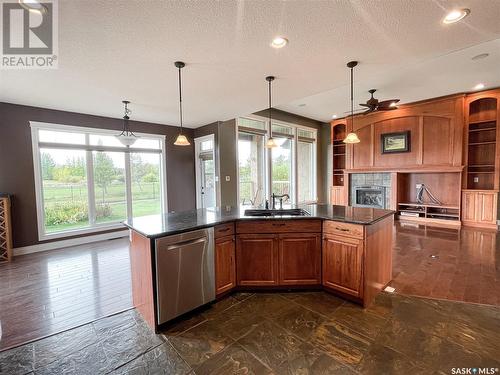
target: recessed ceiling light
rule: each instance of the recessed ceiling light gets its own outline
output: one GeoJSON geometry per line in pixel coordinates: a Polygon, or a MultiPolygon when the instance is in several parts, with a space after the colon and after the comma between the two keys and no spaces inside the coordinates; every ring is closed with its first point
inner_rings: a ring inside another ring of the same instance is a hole
{"type": "Polygon", "coordinates": [[[289,40],[283,37],[276,37],[272,40],[271,45],[274,48],[282,48],[287,45],[288,41],[289,40]]]}
{"type": "Polygon", "coordinates": [[[336,116],[338,115],[334,114],[332,115],[332,119],[334,119],[338,117],[336,116]]]}
{"type": "Polygon", "coordinates": [[[443,18],[442,22],[445,24],[450,24],[455,23],[461,20],[470,14],[470,9],[464,8],[462,9],[456,9],[451,11],[443,18]]]}
{"type": "Polygon", "coordinates": [[[473,60],[478,60],[483,59],[488,57],[490,55],[487,53],[483,53],[478,55],[477,55],[471,58],[473,60]]]}
{"type": "Polygon", "coordinates": [[[38,13],[46,13],[47,11],[47,7],[36,0],[18,0],[19,4],[25,9],[31,12],[38,13]]]}
{"type": "Polygon", "coordinates": [[[478,84],[474,86],[474,90],[480,90],[485,88],[485,85],[482,83],[478,83],[478,84]]]}

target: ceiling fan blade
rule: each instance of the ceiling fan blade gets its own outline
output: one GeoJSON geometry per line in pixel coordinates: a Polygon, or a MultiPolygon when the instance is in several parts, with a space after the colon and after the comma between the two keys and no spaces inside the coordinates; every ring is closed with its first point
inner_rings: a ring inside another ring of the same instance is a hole
{"type": "Polygon", "coordinates": [[[381,107],[388,107],[393,103],[395,104],[399,102],[401,100],[397,99],[392,99],[390,100],[385,100],[378,103],[378,106],[381,107]]]}
{"type": "Polygon", "coordinates": [[[363,115],[365,115],[375,111],[375,109],[371,108],[361,113],[363,115]]]}
{"type": "Polygon", "coordinates": [[[377,108],[377,111],[389,111],[398,109],[398,107],[396,106],[392,107],[381,107],[377,108]]]}
{"type": "Polygon", "coordinates": [[[362,103],[358,105],[360,106],[367,107],[367,108],[371,108],[372,106],[368,104],[362,103]]]}

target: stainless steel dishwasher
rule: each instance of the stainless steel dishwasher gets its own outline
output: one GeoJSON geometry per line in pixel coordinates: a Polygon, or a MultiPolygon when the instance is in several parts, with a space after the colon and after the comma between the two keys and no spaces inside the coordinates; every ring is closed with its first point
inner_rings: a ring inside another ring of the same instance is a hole
{"type": "Polygon", "coordinates": [[[164,323],[195,308],[215,300],[214,238],[214,231],[212,227],[206,229],[198,230],[161,238],[156,240],[155,248],[156,268],[158,324],[164,323]]]}

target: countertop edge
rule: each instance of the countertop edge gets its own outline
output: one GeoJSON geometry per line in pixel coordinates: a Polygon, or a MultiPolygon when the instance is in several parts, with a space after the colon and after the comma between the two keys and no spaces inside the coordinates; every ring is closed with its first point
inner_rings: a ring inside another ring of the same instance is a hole
{"type": "Polygon", "coordinates": [[[153,234],[147,234],[137,229],[125,222],[122,223],[128,228],[136,232],[149,239],[154,239],[186,232],[189,231],[213,227],[217,225],[233,222],[241,221],[262,220],[321,220],[334,221],[351,224],[367,226],[377,223],[396,213],[394,210],[387,210],[388,212],[382,216],[375,219],[368,223],[354,220],[336,220],[334,218],[316,215],[312,216],[303,216],[281,217],[273,216],[275,217],[246,217],[222,219],[213,223],[196,225],[176,230],[153,234]]]}

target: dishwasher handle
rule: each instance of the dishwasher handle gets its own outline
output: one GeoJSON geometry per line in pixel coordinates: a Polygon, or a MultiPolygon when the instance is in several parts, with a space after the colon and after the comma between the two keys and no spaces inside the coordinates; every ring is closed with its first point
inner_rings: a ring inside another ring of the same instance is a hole
{"type": "Polygon", "coordinates": [[[181,242],[175,243],[174,245],[170,245],[165,248],[161,248],[158,250],[173,250],[177,249],[181,247],[192,245],[203,242],[205,242],[209,239],[206,237],[202,237],[194,240],[188,240],[181,242]]]}

